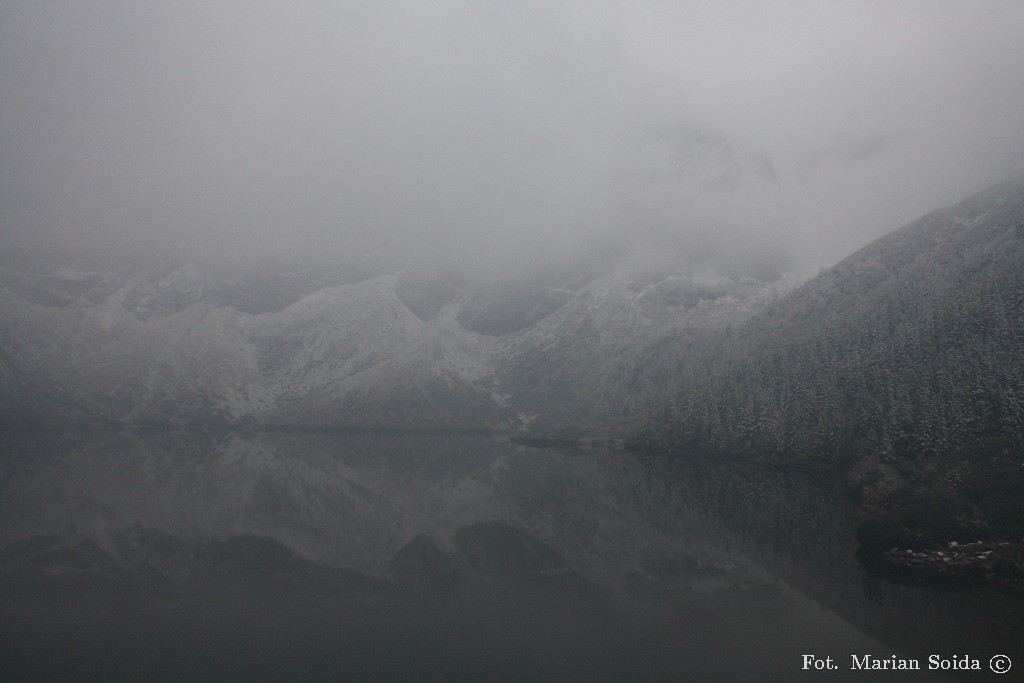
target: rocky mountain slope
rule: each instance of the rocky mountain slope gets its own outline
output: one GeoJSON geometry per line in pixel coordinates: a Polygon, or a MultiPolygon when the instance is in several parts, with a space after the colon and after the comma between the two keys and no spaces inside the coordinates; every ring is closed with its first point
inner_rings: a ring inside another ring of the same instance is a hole
{"type": "Polygon", "coordinates": [[[724,319],[741,318],[795,281],[776,275],[772,283],[712,276],[681,264],[651,272],[620,263],[597,272],[573,272],[519,281],[474,281],[447,275],[384,274],[336,283],[322,275],[299,272],[239,279],[188,265],[143,263],[92,271],[51,266],[0,270],[0,416],[11,425],[45,422],[162,425],[190,424],[319,428],[525,430],[536,416],[546,431],[571,427],[574,434],[595,431],[610,416],[632,415],[633,422],[645,418],[635,398],[645,387],[618,387],[620,367],[653,335],[715,327],[724,319]]]}
{"type": "Polygon", "coordinates": [[[799,288],[797,280],[775,274],[764,281],[703,271],[683,263],[650,265],[619,257],[592,268],[506,281],[471,281],[451,275],[386,274],[350,277],[293,271],[240,279],[182,264],[132,264],[100,270],[49,266],[0,269],[0,415],[7,424],[41,421],[431,429],[510,430],[533,437],[627,439],[660,446],[850,457],[870,453],[882,458],[937,453],[983,439],[1024,433],[1024,227],[1024,182],[1020,178],[929,216],[876,242],[799,288]]]}

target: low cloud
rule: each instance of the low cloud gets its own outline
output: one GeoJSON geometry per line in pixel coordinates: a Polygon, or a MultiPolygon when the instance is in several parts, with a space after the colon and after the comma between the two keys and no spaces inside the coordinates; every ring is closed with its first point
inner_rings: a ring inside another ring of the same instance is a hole
{"type": "Polygon", "coordinates": [[[271,255],[349,259],[387,268],[429,264],[494,270],[576,253],[598,243],[642,243],[653,249],[784,252],[803,268],[823,266],[915,217],[1024,169],[1024,5],[1000,2],[754,3],[668,3],[642,3],[188,2],[4,3],[0,10],[0,235],[12,248],[37,245],[179,251],[238,263],[271,255]]]}

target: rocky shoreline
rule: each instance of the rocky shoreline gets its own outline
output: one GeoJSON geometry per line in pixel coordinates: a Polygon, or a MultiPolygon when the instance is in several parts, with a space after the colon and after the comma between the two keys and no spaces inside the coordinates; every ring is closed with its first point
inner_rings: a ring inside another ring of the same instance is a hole
{"type": "Polygon", "coordinates": [[[892,548],[880,552],[863,546],[858,556],[866,568],[890,580],[917,585],[931,585],[944,588],[959,589],[982,585],[1024,594],[1024,539],[1015,541],[979,541],[960,543],[956,541],[919,548],[892,548]]]}

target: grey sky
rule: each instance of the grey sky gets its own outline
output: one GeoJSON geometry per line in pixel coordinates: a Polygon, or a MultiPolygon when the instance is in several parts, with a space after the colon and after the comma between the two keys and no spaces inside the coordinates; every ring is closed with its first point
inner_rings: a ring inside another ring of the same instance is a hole
{"type": "Polygon", "coordinates": [[[528,2],[141,2],[23,2],[0,0],[0,237],[12,247],[35,243],[163,247],[244,260],[271,253],[336,254],[400,266],[415,262],[474,262],[489,267],[565,252],[628,232],[652,249],[718,240],[731,244],[793,250],[806,268],[830,264],[883,233],[1024,168],[1024,2],[528,2]]]}

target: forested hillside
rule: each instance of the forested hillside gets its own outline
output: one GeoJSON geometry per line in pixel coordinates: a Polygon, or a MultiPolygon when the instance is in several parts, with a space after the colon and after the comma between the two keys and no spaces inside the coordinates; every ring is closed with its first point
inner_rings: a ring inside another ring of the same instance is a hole
{"type": "Polygon", "coordinates": [[[650,433],[665,444],[806,454],[906,456],[937,453],[987,436],[1024,434],[1024,181],[1018,180],[987,191],[949,209],[938,211],[869,245],[744,323],[714,337],[703,337],[681,354],[675,369],[681,386],[668,415],[650,433]]]}
{"type": "MultiPolygon", "coordinates": [[[[878,549],[993,539],[1019,541],[1024,532],[1024,453],[1024,179],[1016,179],[925,217],[869,245],[789,295],[721,335],[660,342],[662,359],[681,346],[673,368],[661,368],[678,382],[670,408],[648,426],[642,439],[647,444],[837,465],[844,472],[862,515],[861,541],[878,549]]],[[[1021,566],[1019,558],[1005,564],[1013,574],[1021,566]]]]}

